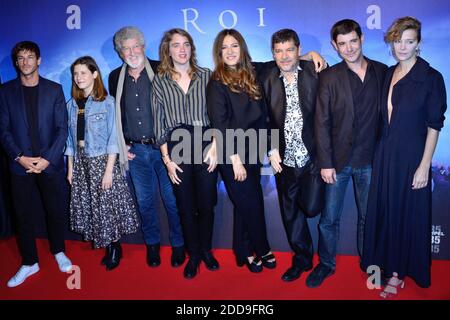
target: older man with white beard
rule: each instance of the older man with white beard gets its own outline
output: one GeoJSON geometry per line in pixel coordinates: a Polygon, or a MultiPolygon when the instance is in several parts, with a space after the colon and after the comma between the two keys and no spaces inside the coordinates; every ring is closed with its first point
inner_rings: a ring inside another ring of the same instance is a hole
{"type": "MultiPolygon", "coordinates": [[[[160,62],[145,58],[145,39],[143,33],[135,27],[123,27],[115,33],[114,40],[115,48],[121,58],[124,62],[122,66],[112,71],[109,76],[109,93],[116,98],[116,119],[118,130],[123,132],[123,136],[119,136],[120,162],[123,170],[129,170],[132,182],[135,190],[144,238],[147,248],[147,262],[150,267],[156,267],[160,265],[160,233],[158,217],[156,208],[157,198],[157,183],[159,182],[160,193],[166,210],[169,224],[169,239],[172,246],[171,264],[174,268],[182,265],[185,259],[184,243],[180,221],[172,186],[169,180],[166,169],[160,156],[159,148],[155,143],[151,102],[152,80],[160,62]]],[[[121,256],[121,249],[119,245],[109,247],[112,262],[108,269],[114,268],[119,264],[121,256]]]]}

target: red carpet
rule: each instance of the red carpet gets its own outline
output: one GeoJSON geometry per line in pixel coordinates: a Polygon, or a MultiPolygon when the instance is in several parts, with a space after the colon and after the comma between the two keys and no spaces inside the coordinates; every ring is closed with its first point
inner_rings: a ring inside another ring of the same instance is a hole
{"type": "MultiPolygon", "coordinates": [[[[149,268],[145,262],[146,252],[144,245],[123,245],[124,256],[119,267],[108,273],[100,263],[104,250],[91,250],[90,242],[67,241],[67,254],[75,265],[79,265],[81,272],[81,289],[68,289],[66,283],[71,275],[61,273],[48,249],[48,241],[39,239],[38,246],[40,261],[40,271],[26,280],[23,284],[15,288],[6,288],[7,280],[17,271],[20,261],[15,238],[6,240],[0,240],[0,300],[23,299],[111,299],[214,300],[297,300],[313,299],[360,300],[378,300],[379,290],[368,290],[365,283],[366,275],[359,270],[357,256],[339,256],[337,260],[337,271],[318,288],[310,289],[305,286],[306,273],[294,282],[286,283],[280,280],[280,276],[290,266],[291,254],[283,252],[275,253],[279,264],[275,270],[265,270],[259,274],[251,274],[246,267],[238,268],[235,264],[231,250],[215,250],[214,252],[222,267],[219,271],[211,272],[202,265],[198,276],[192,280],[185,280],[182,274],[183,268],[171,268],[170,263],[171,247],[163,247],[161,251],[162,265],[157,268],[149,268]]],[[[432,268],[432,286],[427,289],[420,288],[411,279],[407,278],[405,287],[395,299],[443,299],[450,300],[450,261],[442,261],[434,260],[432,268]]]]}

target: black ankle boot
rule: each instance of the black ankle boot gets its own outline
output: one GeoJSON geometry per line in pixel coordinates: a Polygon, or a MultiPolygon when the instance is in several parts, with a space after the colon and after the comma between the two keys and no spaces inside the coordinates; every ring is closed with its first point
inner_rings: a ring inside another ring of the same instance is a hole
{"type": "Polygon", "coordinates": [[[107,246],[106,249],[106,253],[103,259],[102,260],[102,264],[106,266],[106,270],[108,271],[112,270],[117,267],[120,263],[120,260],[122,256],[122,250],[121,246],[119,242],[113,242],[107,246]]]}
{"type": "Polygon", "coordinates": [[[219,263],[210,251],[208,251],[202,253],[202,260],[205,264],[208,270],[213,271],[215,271],[219,269],[220,267],[219,263]]]}
{"type": "Polygon", "coordinates": [[[236,265],[239,267],[241,267],[245,265],[245,260],[248,260],[245,258],[240,258],[236,256],[236,265]]]}
{"type": "Polygon", "coordinates": [[[185,267],[184,272],[184,278],[189,279],[193,279],[197,274],[199,270],[200,261],[200,257],[196,258],[197,257],[193,258],[190,258],[188,262],[185,267]]]}
{"type": "Polygon", "coordinates": [[[147,249],[147,264],[151,267],[157,267],[161,264],[160,251],[160,244],[158,243],[156,244],[150,245],[146,245],[147,249]]]}

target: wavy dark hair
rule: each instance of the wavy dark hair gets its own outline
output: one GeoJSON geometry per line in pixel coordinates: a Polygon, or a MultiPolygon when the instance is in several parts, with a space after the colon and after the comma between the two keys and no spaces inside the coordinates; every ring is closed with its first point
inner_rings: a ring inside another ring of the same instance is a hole
{"type": "Polygon", "coordinates": [[[261,90],[256,80],[256,75],[251,61],[251,57],[246,43],[242,35],[236,29],[224,29],[216,36],[213,47],[213,56],[215,65],[215,69],[212,75],[212,78],[223,83],[230,88],[231,91],[237,93],[244,91],[254,100],[259,100],[261,97],[261,90]],[[225,63],[222,56],[222,47],[225,36],[231,36],[237,40],[240,48],[240,58],[235,68],[228,67],[225,63]]]}
{"type": "Polygon", "coordinates": [[[189,43],[191,47],[191,55],[189,61],[190,66],[189,75],[192,79],[194,78],[196,73],[199,69],[196,56],[196,49],[192,38],[190,34],[186,31],[182,29],[178,28],[174,28],[165,32],[161,40],[159,48],[159,57],[161,62],[158,68],[158,74],[162,76],[163,75],[169,75],[173,80],[175,76],[180,76],[179,72],[175,70],[173,62],[170,56],[170,42],[175,34],[178,34],[187,38],[189,43]]]}
{"type": "Polygon", "coordinates": [[[104,101],[108,93],[103,83],[102,77],[100,71],[96,62],[91,56],[82,56],[84,57],[77,58],[72,64],[70,68],[72,76],[72,91],[71,89],[72,97],[77,101],[78,101],[84,98],[84,93],[76,84],[74,80],[74,69],[76,65],[85,65],[89,69],[92,74],[97,70],[98,76],[94,80],[94,84],[93,89],[91,95],[95,101],[104,101]]]}
{"type": "Polygon", "coordinates": [[[337,40],[337,36],[340,35],[345,35],[354,31],[355,31],[359,39],[362,35],[362,31],[360,25],[355,21],[351,19],[344,19],[335,23],[332,27],[330,32],[331,38],[335,43],[337,40]]]}

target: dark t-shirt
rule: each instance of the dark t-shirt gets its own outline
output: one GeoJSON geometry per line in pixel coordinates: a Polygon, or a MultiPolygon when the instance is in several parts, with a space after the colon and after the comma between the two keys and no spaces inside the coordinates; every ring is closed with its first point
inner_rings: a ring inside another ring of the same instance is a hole
{"type": "Polygon", "coordinates": [[[39,125],[38,100],[39,96],[39,85],[37,85],[32,87],[22,86],[23,90],[27,118],[29,130],[29,134],[31,141],[31,147],[33,156],[40,156],[40,148],[39,125]]]}
{"type": "Polygon", "coordinates": [[[77,141],[84,140],[85,136],[85,115],[84,117],[85,111],[85,106],[87,99],[88,98],[85,98],[81,99],[76,101],[76,102],[78,106],[77,126],[77,141]]]}

